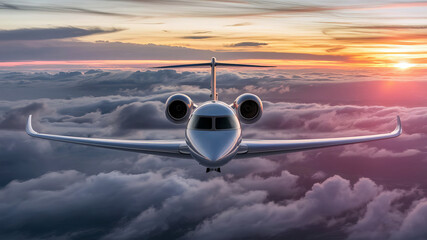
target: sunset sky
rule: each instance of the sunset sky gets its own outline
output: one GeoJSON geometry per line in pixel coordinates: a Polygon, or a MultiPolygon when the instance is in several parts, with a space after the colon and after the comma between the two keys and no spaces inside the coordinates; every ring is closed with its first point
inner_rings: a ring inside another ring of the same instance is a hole
{"type": "MultiPolygon", "coordinates": [[[[99,63],[104,60],[115,60],[111,66],[129,66],[133,64],[145,65],[137,60],[198,60],[210,55],[226,60],[238,60],[242,62],[265,62],[285,67],[320,67],[325,68],[388,67],[405,69],[411,67],[424,68],[427,63],[427,2],[420,1],[263,1],[165,0],[138,0],[120,1],[108,0],[70,1],[21,1],[0,2],[0,67],[15,66],[30,61],[48,61],[43,64],[62,64],[59,60],[80,61],[95,60],[99,63]],[[86,50],[75,51],[78,47],[86,50]],[[41,50],[45,54],[36,54],[41,50]]],[[[93,62],[84,62],[88,65],[97,64],[93,62]]]]}

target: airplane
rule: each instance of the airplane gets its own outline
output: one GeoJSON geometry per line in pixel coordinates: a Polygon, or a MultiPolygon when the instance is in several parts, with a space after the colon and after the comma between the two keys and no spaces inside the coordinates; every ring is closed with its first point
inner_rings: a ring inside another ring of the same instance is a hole
{"type": "Polygon", "coordinates": [[[198,106],[186,94],[174,94],[167,99],[165,112],[167,119],[176,124],[186,124],[185,139],[181,140],[125,140],[90,138],[66,136],[38,133],[32,128],[32,116],[30,115],[27,122],[26,131],[30,136],[49,140],[123,150],[163,156],[193,159],[206,168],[206,172],[214,171],[221,172],[220,168],[232,160],[238,158],[247,158],[300,151],[320,148],[378,140],[398,137],[402,132],[401,121],[397,115],[397,125],[394,131],[383,134],[349,137],[313,139],[293,140],[264,140],[242,139],[242,131],[241,124],[251,124],[256,122],[261,118],[263,111],[262,100],[257,96],[250,93],[245,93],[237,97],[232,104],[219,101],[216,86],[216,67],[220,66],[229,67],[272,67],[268,66],[225,63],[217,62],[214,57],[211,62],[157,67],[158,68],[172,68],[209,66],[211,70],[211,89],[210,100],[198,106]]]}

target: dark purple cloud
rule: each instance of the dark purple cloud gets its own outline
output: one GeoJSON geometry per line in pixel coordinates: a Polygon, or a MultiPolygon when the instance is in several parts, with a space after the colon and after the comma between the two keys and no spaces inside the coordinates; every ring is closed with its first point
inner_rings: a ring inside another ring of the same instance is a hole
{"type": "Polygon", "coordinates": [[[13,130],[22,130],[22,127],[25,126],[26,121],[29,114],[35,114],[44,109],[44,105],[41,103],[33,103],[24,107],[12,109],[4,113],[4,115],[0,117],[0,129],[13,130]]]}
{"type": "Polygon", "coordinates": [[[392,236],[392,239],[424,239],[427,234],[426,228],[421,227],[426,224],[427,204],[426,199],[423,199],[413,205],[416,205],[410,211],[404,220],[397,233],[395,236],[392,236]]]}
{"type": "Polygon", "coordinates": [[[227,45],[229,47],[256,47],[268,45],[267,43],[259,42],[240,42],[238,43],[227,45]]]}
{"type": "Polygon", "coordinates": [[[368,204],[367,203],[366,211],[363,216],[357,222],[357,223],[349,228],[350,236],[349,234],[349,239],[390,239],[393,230],[396,231],[402,220],[401,212],[398,211],[395,201],[403,197],[403,192],[398,190],[392,191],[385,191],[380,194],[368,204]]]}
{"type": "MultiPolygon", "coordinates": [[[[262,238],[269,238],[282,235],[291,229],[302,228],[318,223],[323,223],[326,228],[334,228],[334,226],[342,224],[345,218],[351,218],[351,212],[358,213],[358,206],[367,206],[365,212],[356,223],[349,228],[350,234],[348,239],[422,239],[425,233],[420,224],[425,224],[427,219],[418,217],[424,213],[425,199],[416,202],[407,210],[399,210],[397,200],[401,200],[411,194],[411,192],[399,190],[385,191],[369,179],[359,179],[352,187],[346,179],[334,176],[321,183],[316,184],[301,198],[284,205],[277,203],[256,204],[227,210],[205,221],[186,236],[190,239],[197,239],[201,238],[210,239],[239,238],[244,237],[249,239],[262,238]],[[408,231],[405,227],[406,222],[416,225],[408,231]],[[402,222],[404,223],[400,229],[399,226],[402,222]]],[[[317,237],[315,232],[312,236],[309,232],[306,236],[317,237]]]]}
{"type": "Polygon", "coordinates": [[[213,38],[216,36],[184,36],[180,38],[184,39],[206,39],[213,38]]]}
{"type": "MultiPolygon", "coordinates": [[[[173,60],[207,60],[214,56],[222,60],[243,59],[287,59],[310,60],[343,61],[347,60],[347,57],[335,55],[322,55],[299,53],[255,52],[228,52],[218,51],[200,50],[182,47],[175,47],[151,44],[136,44],[117,42],[88,42],[68,41],[46,40],[44,41],[30,41],[6,41],[0,42],[0,61],[6,62],[13,61],[38,60],[49,60],[53,61],[68,60],[173,60]]],[[[76,36],[80,34],[86,34],[99,33],[107,31],[99,29],[95,31],[85,30],[75,31],[76,33],[66,31],[60,34],[53,30],[47,30],[53,32],[49,38],[66,37],[76,36]]],[[[201,36],[195,35],[187,37],[195,39],[203,39],[212,36],[201,36]]],[[[48,39],[44,35],[36,36],[35,39],[48,39]]],[[[10,35],[5,35],[4,38],[8,39],[10,35]]],[[[18,33],[17,39],[23,39],[19,35],[18,33]]],[[[19,30],[10,30],[14,32],[19,30]]]]}
{"type": "MultiPolygon", "coordinates": [[[[296,190],[296,176],[283,171],[280,176],[262,177],[244,177],[235,181],[217,177],[206,180],[199,180],[180,174],[161,174],[152,172],[140,174],[125,174],[118,172],[102,173],[90,176],[71,170],[49,173],[27,181],[13,181],[0,190],[0,200],[3,204],[0,208],[2,214],[0,236],[12,238],[40,237],[47,234],[53,237],[79,236],[79,238],[131,239],[140,238],[161,239],[173,236],[185,239],[224,239],[244,237],[248,239],[265,238],[282,235],[297,228],[304,228],[320,224],[325,228],[349,232],[349,239],[417,239],[425,234],[421,226],[427,222],[422,218],[426,202],[411,190],[397,190],[389,191],[369,179],[361,178],[353,184],[338,176],[331,177],[320,183],[315,184],[298,199],[289,199],[289,194],[296,190]],[[409,197],[414,200],[412,205],[406,208],[399,207],[399,201],[409,197]],[[270,201],[267,196],[278,192],[289,193],[280,197],[281,201],[270,201]],[[356,217],[356,222],[350,226],[345,223],[356,217]],[[290,182],[281,186],[275,185],[290,182]]],[[[309,231],[306,236],[314,236],[309,231]]]]}
{"type": "Polygon", "coordinates": [[[324,221],[326,223],[328,216],[335,216],[351,209],[354,209],[367,203],[373,199],[381,189],[368,179],[360,179],[352,188],[348,180],[343,179],[337,176],[325,180],[322,184],[314,184],[312,190],[305,193],[305,196],[300,199],[285,205],[278,204],[273,202],[262,204],[254,204],[249,206],[239,207],[227,210],[205,221],[201,224],[193,231],[188,234],[188,237],[192,239],[201,239],[248,238],[265,237],[270,238],[293,228],[299,228],[324,221]]]}
{"type": "Polygon", "coordinates": [[[89,28],[67,27],[58,27],[56,28],[29,28],[9,30],[0,30],[0,41],[8,41],[31,40],[38,40],[57,39],[72,38],[90,35],[117,32],[124,29],[114,29],[116,28],[108,29],[104,29],[96,27],[89,28]]]}
{"type": "Polygon", "coordinates": [[[3,236],[21,237],[31,235],[37,235],[49,232],[50,235],[58,237],[78,233],[76,232],[98,226],[113,227],[109,229],[100,229],[94,232],[81,233],[81,237],[102,236],[108,233],[107,238],[126,239],[133,237],[149,237],[162,238],[158,235],[166,228],[172,229],[167,234],[177,234],[182,235],[176,225],[188,226],[209,216],[215,215],[218,209],[226,209],[232,206],[238,205],[242,206],[263,201],[266,196],[266,191],[251,191],[241,187],[236,183],[228,183],[219,177],[206,181],[184,178],[175,174],[167,175],[152,173],[127,175],[119,172],[102,173],[91,177],[75,171],[64,171],[46,174],[38,178],[23,182],[13,181],[0,191],[0,200],[10,206],[3,205],[0,210],[4,215],[3,222],[0,232],[3,236]],[[211,194],[224,200],[212,202],[211,194]],[[94,204],[98,205],[88,214],[84,212],[94,204]],[[196,215],[191,209],[195,206],[200,208],[196,215]],[[186,213],[186,218],[176,212],[186,213]],[[86,215],[85,219],[78,220],[82,215],[86,215]],[[58,217],[64,220],[57,222],[58,217]],[[11,201],[19,198],[19,202],[11,201]],[[131,221],[122,222],[126,218],[131,221]],[[47,197],[49,204],[45,204],[47,197]],[[140,222],[144,223],[142,228],[140,222]]]}

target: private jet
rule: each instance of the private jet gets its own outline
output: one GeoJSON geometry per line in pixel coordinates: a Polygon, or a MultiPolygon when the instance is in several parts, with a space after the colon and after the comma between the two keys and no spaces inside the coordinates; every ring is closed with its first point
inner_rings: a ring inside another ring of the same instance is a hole
{"type": "Polygon", "coordinates": [[[127,151],[172,157],[195,159],[198,163],[206,168],[206,172],[214,171],[221,172],[220,168],[235,158],[247,158],[300,151],[335,146],[393,138],[399,136],[402,131],[401,123],[398,115],[396,129],[389,133],[363,136],[296,140],[264,140],[242,139],[242,131],[241,124],[253,124],[259,120],[263,112],[263,104],[259,97],[250,93],[239,95],[231,105],[218,100],[216,84],[216,67],[271,67],[269,66],[223,63],[217,62],[214,57],[210,62],[204,63],[167,66],[157,68],[172,68],[209,66],[211,70],[211,91],[210,100],[198,106],[193,102],[189,96],[182,94],[175,94],[167,98],[165,112],[167,119],[176,124],[186,124],[185,139],[181,140],[126,140],[91,138],[66,136],[38,133],[32,127],[31,114],[28,119],[26,131],[30,136],[44,139],[127,151]]]}

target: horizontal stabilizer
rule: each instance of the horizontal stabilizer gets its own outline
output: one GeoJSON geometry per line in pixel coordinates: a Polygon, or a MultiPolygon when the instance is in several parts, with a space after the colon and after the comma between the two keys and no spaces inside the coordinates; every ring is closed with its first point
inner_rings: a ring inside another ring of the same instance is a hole
{"type": "MultiPolygon", "coordinates": [[[[192,67],[207,66],[212,67],[212,63],[211,62],[209,63],[203,63],[189,64],[173,65],[154,67],[155,68],[175,68],[188,67],[192,67]]],[[[226,63],[214,62],[214,66],[236,67],[276,67],[274,66],[257,65],[243,64],[236,64],[226,63]]]]}
{"type": "Polygon", "coordinates": [[[173,68],[190,67],[207,66],[211,66],[211,63],[199,63],[197,64],[190,64],[174,65],[165,66],[153,67],[156,68],[173,68]]]}
{"type": "Polygon", "coordinates": [[[241,64],[237,64],[225,63],[221,63],[217,62],[216,65],[217,66],[223,66],[238,67],[276,67],[274,66],[269,66],[261,65],[257,65],[241,64]]]}

